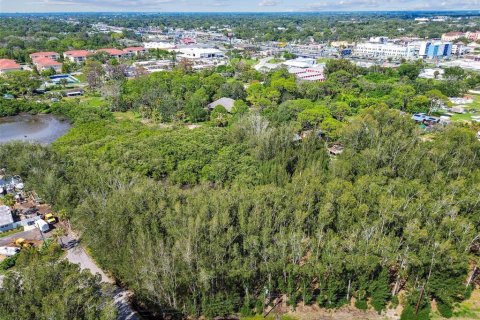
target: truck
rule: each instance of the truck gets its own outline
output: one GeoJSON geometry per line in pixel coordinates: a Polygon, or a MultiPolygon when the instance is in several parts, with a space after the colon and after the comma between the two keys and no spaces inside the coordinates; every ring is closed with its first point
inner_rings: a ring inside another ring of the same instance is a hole
{"type": "Polygon", "coordinates": [[[35,221],[35,225],[40,231],[44,233],[49,231],[50,230],[50,226],[49,225],[45,220],[41,219],[35,221]]]}
{"type": "Polygon", "coordinates": [[[56,223],[56,219],[53,215],[52,213],[49,213],[45,215],[45,220],[48,222],[46,223],[52,224],[56,223]]]}

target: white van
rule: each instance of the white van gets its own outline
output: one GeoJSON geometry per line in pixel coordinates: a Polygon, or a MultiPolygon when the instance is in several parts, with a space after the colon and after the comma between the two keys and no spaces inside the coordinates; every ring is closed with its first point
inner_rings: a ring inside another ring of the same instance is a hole
{"type": "Polygon", "coordinates": [[[35,226],[42,232],[48,232],[50,229],[50,227],[48,223],[42,219],[40,219],[35,221],[35,226]]]}

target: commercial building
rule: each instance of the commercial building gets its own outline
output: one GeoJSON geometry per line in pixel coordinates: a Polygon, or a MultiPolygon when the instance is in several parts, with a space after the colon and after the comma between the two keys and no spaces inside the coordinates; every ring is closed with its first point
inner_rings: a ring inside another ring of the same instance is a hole
{"type": "Polygon", "coordinates": [[[295,75],[296,79],[300,81],[318,81],[322,82],[326,80],[326,78],[324,74],[323,65],[317,65],[317,66],[310,68],[289,67],[288,71],[289,73],[295,75]]]}
{"type": "Polygon", "coordinates": [[[370,37],[369,40],[370,43],[376,43],[385,44],[387,43],[389,39],[388,37],[381,36],[379,37],[370,37]]]}
{"type": "Polygon", "coordinates": [[[296,58],[298,59],[288,60],[284,62],[283,61],[283,65],[289,67],[306,68],[313,67],[317,64],[317,60],[316,59],[308,58],[296,58]]]}
{"type": "Polygon", "coordinates": [[[450,57],[452,52],[452,44],[449,42],[434,42],[426,41],[421,44],[419,52],[419,56],[431,59],[446,58],[450,57]]]}
{"type": "Polygon", "coordinates": [[[480,40],[480,31],[475,31],[477,32],[467,32],[465,36],[466,36],[466,38],[472,41],[475,41],[480,40]]]}
{"type": "Polygon", "coordinates": [[[0,74],[12,71],[22,70],[21,66],[14,60],[10,59],[0,59],[0,74]]]}
{"type": "Polygon", "coordinates": [[[461,56],[466,54],[470,52],[471,50],[471,48],[467,46],[466,46],[462,43],[452,44],[452,49],[451,53],[452,55],[461,56]]]}
{"type": "Polygon", "coordinates": [[[382,57],[389,58],[387,57],[398,58],[409,58],[415,56],[415,47],[411,45],[403,46],[389,43],[385,44],[381,43],[361,43],[357,45],[353,51],[355,55],[359,56],[370,57],[382,57]]]}
{"type": "Polygon", "coordinates": [[[180,53],[179,57],[181,58],[192,59],[208,59],[223,58],[225,57],[224,53],[220,50],[212,48],[183,48],[181,49],[177,49],[176,51],[180,53]]]}
{"type": "Polygon", "coordinates": [[[146,49],[158,49],[167,50],[174,49],[176,48],[175,44],[170,43],[166,42],[144,42],[143,44],[146,49]]]}

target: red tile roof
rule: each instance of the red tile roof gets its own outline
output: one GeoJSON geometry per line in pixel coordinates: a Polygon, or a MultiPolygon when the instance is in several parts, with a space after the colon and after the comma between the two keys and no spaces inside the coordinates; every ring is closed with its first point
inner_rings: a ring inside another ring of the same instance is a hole
{"type": "Polygon", "coordinates": [[[114,55],[123,55],[126,53],[123,51],[118,49],[110,48],[105,48],[97,50],[97,52],[105,52],[113,56],[114,55]]]}
{"type": "Polygon", "coordinates": [[[32,62],[38,66],[42,67],[57,66],[61,66],[62,64],[50,58],[46,57],[41,57],[37,58],[34,58],[32,62]]]}
{"type": "Polygon", "coordinates": [[[30,54],[30,58],[35,59],[33,58],[45,57],[54,56],[58,56],[59,54],[55,52],[37,52],[30,54]]]}
{"type": "Polygon", "coordinates": [[[91,54],[92,53],[86,50],[71,50],[69,51],[64,52],[64,54],[69,56],[76,57],[85,57],[91,54]]]}
{"type": "Polygon", "coordinates": [[[19,64],[14,61],[16,60],[8,59],[0,59],[0,70],[18,69],[20,69],[21,68],[19,64]]]}

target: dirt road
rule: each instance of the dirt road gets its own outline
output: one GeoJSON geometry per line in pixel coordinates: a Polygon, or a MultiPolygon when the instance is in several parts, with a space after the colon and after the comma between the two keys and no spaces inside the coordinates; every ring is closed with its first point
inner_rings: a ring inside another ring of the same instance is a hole
{"type": "Polygon", "coordinates": [[[79,264],[81,269],[88,269],[93,274],[98,274],[102,277],[102,282],[110,284],[116,288],[113,291],[112,297],[117,308],[118,312],[118,320],[139,320],[139,316],[132,308],[130,304],[130,298],[132,294],[131,292],[116,286],[114,280],[107,276],[95,262],[87,253],[81,245],[79,245],[77,239],[70,235],[68,236],[62,236],[59,241],[62,246],[67,250],[66,258],[72,263],[79,264]]]}
{"type": "MultiPolygon", "coordinates": [[[[26,231],[22,231],[2,238],[0,238],[0,246],[7,246],[12,244],[15,240],[19,238],[23,238],[27,240],[42,240],[42,236],[39,230],[35,228],[35,229],[30,230],[26,231]]],[[[46,233],[43,233],[44,239],[48,238],[52,236],[52,232],[50,231],[46,233]]]]}

